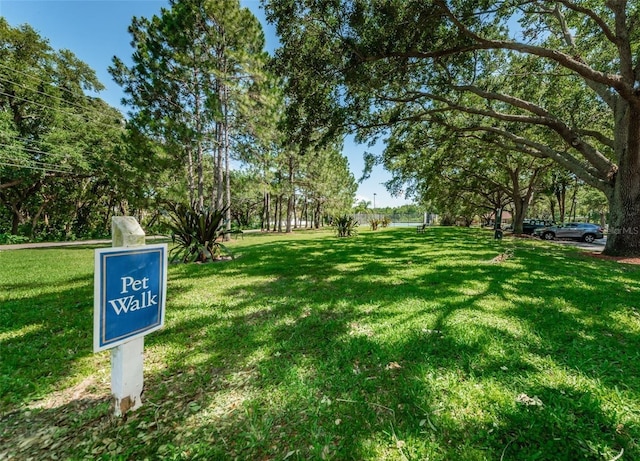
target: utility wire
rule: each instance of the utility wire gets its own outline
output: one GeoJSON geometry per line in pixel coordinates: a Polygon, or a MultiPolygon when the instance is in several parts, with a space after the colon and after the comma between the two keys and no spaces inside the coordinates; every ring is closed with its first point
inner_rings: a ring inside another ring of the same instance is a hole
{"type": "Polygon", "coordinates": [[[60,90],[68,93],[73,96],[77,95],[70,90],[66,88],[62,87],[55,87],[52,83],[44,81],[43,79],[37,76],[28,73],[0,63],[0,68],[4,68],[12,72],[18,73],[28,77],[35,81],[48,85],[51,85],[60,90]]]}
{"type": "Polygon", "coordinates": [[[58,108],[51,106],[16,95],[12,95],[3,91],[0,91],[0,95],[8,96],[6,97],[20,100],[25,102],[39,106],[49,110],[56,111],[63,114],[70,116],[85,118],[85,122],[92,122],[98,125],[103,125],[114,129],[114,125],[95,119],[86,116],[82,114],[78,114],[70,112],[65,111],[61,108],[58,108]]]}
{"type": "MultiPolygon", "coordinates": [[[[59,148],[59,145],[54,144],[50,142],[47,142],[42,140],[30,139],[16,136],[11,138],[17,140],[18,140],[24,143],[33,144],[38,144],[42,146],[47,146],[55,150],[59,148]]],[[[35,153],[43,155],[53,156],[57,154],[51,152],[47,152],[36,149],[24,147],[26,149],[31,149],[35,153]]],[[[90,156],[94,155],[94,152],[80,151],[78,153],[86,156],[90,156]]],[[[9,147],[5,144],[0,143],[0,145],[4,145],[9,147]]]]}
{"type": "MultiPolygon", "coordinates": [[[[33,91],[34,92],[59,101],[67,105],[75,107],[82,110],[86,110],[91,107],[86,107],[70,101],[68,101],[59,96],[49,94],[37,89],[31,88],[22,84],[6,78],[0,75],[0,81],[3,81],[19,87],[29,91],[33,91]]],[[[60,90],[63,88],[55,87],[52,88],[60,90]]],[[[79,95],[71,93],[73,96],[78,97],[79,95]]],[[[87,97],[86,95],[82,94],[83,97],[87,97]]]]}
{"type": "MultiPolygon", "coordinates": [[[[4,143],[0,143],[0,145],[10,149],[17,150],[22,150],[33,154],[49,156],[53,156],[55,154],[41,151],[37,149],[30,148],[25,146],[12,145],[4,143]]],[[[57,167],[65,167],[64,165],[48,164],[49,165],[57,167]]],[[[30,161],[42,163],[46,164],[48,163],[35,160],[30,160],[30,161]]]]}
{"type": "MultiPolygon", "coordinates": [[[[50,82],[45,81],[41,78],[36,76],[5,65],[0,62],[0,67],[26,76],[39,83],[50,86],[57,90],[65,92],[77,98],[78,95],[70,90],[61,86],[57,86],[50,82]]],[[[86,108],[77,104],[67,101],[62,98],[33,89],[26,87],[20,83],[5,77],[0,76],[0,79],[4,81],[21,87],[25,89],[35,91],[46,96],[54,98],[81,109],[86,110],[86,108]]],[[[120,113],[122,120],[127,120],[118,109],[114,108],[120,113]]],[[[83,91],[82,96],[89,98],[83,91]]],[[[106,123],[94,120],[97,123],[101,123],[108,125],[106,123]]],[[[55,108],[51,107],[51,109],[56,110],[55,108]]],[[[109,105],[105,102],[109,107],[113,107],[109,105]]],[[[96,98],[103,100],[101,98],[96,98]]]]}
{"type": "Polygon", "coordinates": [[[72,173],[71,167],[67,165],[59,165],[52,163],[45,162],[36,160],[28,159],[16,158],[9,157],[5,158],[0,157],[0,160],[10,161],[15,163],[16,162],[26,162],[29,164],[37,164],[35,165],[47,168],[63,169],[68,172],[72,173]]]}
{"type": "MultiPolygon", "coordinates": [[[[78,96],[70,90],[62,87],[58,87],[51,83],[45,81],[40,78],[22,71],[7,66],[0,63],[0,67],[10,70],[14,72],[22,74],[34,80],[47,85],[50,85],[59,90],[69,93],[71,95],[78,96]]],[[[183,108],[178,104],[164,96],[163,100],[169,104],[179,109],[183,108]]],[[[30,89],[28,87],[24,87],[19,83],[12,80],[0,77],[3,80],[22,87],[26,89],[30,89]]],[[[51,97],[56,97],[51,95],[47,95],[46,93],[41,93],[51,97]]],[[[64,100],[64,99],[58,98],[67,103],[72,104],[64,100]]],[[[125,118],[123,115],[123,119],[125,118]]]]}
{"type": "Polygon", "coordinates": [[[17,164],[2,162],[0,160],[0,165],[2,166],[6,166],[20,168],[38,170],[48,172],[54,172],[68,174],[68,173],[72,173],[74,172],[63,170],[58,170],[53,168],[49,168],[36,166],[31,166],[27,165],[17,164]]]}

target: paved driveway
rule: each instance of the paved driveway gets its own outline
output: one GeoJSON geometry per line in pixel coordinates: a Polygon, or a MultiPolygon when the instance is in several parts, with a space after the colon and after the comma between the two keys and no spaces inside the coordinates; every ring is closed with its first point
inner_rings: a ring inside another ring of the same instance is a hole
{"type": "Polygon", "coordinates": [[[69,246],[90,245],[107,244],[111,243],[111,240],[88,240],[84,241],[53,242],[28,243],[20,244],[16,244],[0,245],[0,251],[5,250],[32,249],[33,248],[47,248],[69,246]]]}
{"type": "MultiPolygon", "coordinates": [[[[0,251],[5,250],[34,249],[32,248],[48,248],[70,246],[95,245],[111,245],[112,241],[111,239],[99,239],[95,240],[81,240],[77,241],[55,242],[26,243],[22,244],[16,244],[0,245],[0,251]]],[[[146,236],[146,242],[157,240],[168,239],[166,236],[146,236]]]]}
{"type": "Polygon", "coordinates": [[[573,246],[593,252],[602,252],[607,240],[606,236],[602,239],[595,240],[593,243],[587,243],[582,241],[574,240],[560,240],[556,239],[548,242],[550,242],[562,245],[568,245],[573,246]]]}

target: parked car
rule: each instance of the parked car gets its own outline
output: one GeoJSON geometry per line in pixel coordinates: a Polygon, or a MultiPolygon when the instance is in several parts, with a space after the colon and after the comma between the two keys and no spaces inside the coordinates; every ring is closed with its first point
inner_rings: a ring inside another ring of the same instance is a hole
{"type": "Polygon", "coordinates": [[[525,234],[532,235],[536,229],[542,228],[553,225],[553,223],[549,221],[530,219],[525,219],[523,222],[523,229],[522,233],[525,234]]]}
{"type": "Polygon", "coordinates": [[[557,238],[578,239],[590,243],[597,239],[600,239],[604,237],[603,228],[597,224],[587,223],[566,223],[562,225],[551,226],[535,229],[534,235],[546,240],[552,240],[557,238]]]}

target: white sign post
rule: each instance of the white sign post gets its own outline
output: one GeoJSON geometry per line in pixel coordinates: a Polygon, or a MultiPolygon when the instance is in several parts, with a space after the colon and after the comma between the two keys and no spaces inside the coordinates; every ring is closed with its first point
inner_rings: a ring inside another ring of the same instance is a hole
{"type": "Polygon", "coordinates": [[[135,410],[142,405],[144,335],[163,327],[166,293],[167,257],[167,244],[145,245],[145,234],[134,217],[114,217],[112,223],[112,248],[95,250],[94,315],[94,352],[111,349],[111,385],[115,403],[115,415],[120,416],[131,410],[135,410]]]}

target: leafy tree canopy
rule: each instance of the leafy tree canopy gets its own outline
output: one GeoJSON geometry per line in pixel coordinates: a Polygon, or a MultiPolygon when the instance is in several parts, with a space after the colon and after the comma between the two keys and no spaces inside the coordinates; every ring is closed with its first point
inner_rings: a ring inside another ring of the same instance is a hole
{"type": "Polygon", "coordinates": [[[625,0],[593,1],[556,0],[470,1],[437,0],[353,1],[317,0],[270,0],[266,2],[269,19],[275,23],[283,45],[277,53],[279,69],[287,77],[288,93],[292,99],[288,115],[291,129],[304,134],[307,130],[298,128],[323,126],[333,131],[355,130],[360,140],[372,140],[388,134],[389,127],[418,122],[428,127],[453,125],[458,131],[473,132],[497,139],[505,147],[531,156],[548,158],[577,175],[582,181],[601,190],[608,197],[612,226],[618,230],[608,240],[606,252],[613,254],[640,254],[640,236],[631,230],[640,228],[640,80],[640,41],[639,4],[625,0]]]}

